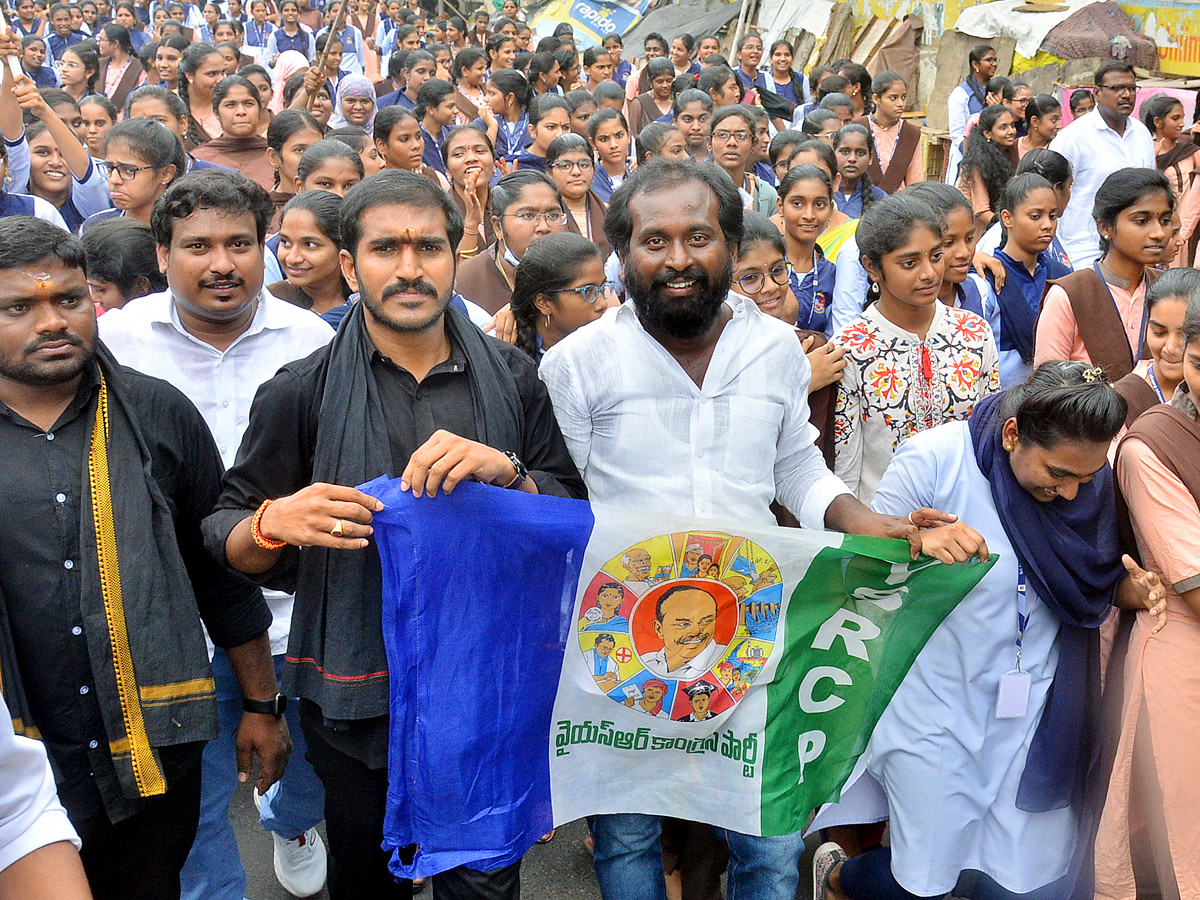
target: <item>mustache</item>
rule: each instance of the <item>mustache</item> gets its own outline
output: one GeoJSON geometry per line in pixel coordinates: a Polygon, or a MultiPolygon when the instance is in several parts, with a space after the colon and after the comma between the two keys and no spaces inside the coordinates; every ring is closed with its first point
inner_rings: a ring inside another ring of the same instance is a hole
{"type": "Polygon", "coordinates": [[[651,279],[651,287],[659,287],[664,286],[670,282],[681,280],[694,280],[703,285],[707,284],[709,280],[708,275],[702,268],[692,266],[680,271],[669,270],[665,273],[657,274],[651,279]]]}
{"type": "Polygon", "coordinates": [[[65,331],[55,335],[47,335],[39,338],[25,347],[23,351],[27,355],[35,352],[44,346],[57,343],[67,343],[73,346],[82,348],[85,344],[80,337],[65,331]]]}
{"type": "Polygon", "coordinates": [[[226,287],[239,287],[245,284],[244,279],[236,275],[232,275],[226,276],[209,277],[201,279],[198,284],[200,288],[205,289],[219,286],[226,287]]]}
{"type": "Polygon", "coordinates": [[[398,294],[405,293],[421,293],[435,298],[439,296],[435,287],[427,281],[419,279],[405,279],[397,281],[387,287],[382,292],[380,300],[384,301],[398,294]]]}

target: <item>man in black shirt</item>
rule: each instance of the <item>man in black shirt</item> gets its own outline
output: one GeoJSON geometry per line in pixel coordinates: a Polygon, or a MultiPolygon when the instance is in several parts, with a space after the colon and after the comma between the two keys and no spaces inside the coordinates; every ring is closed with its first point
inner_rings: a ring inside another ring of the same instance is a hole
{"type": "MultiPolygon", "coordinates": [[[[95,897],[179,898],[179,874],[197,826],[201,746],[215,734],[215,703],[199,613],[215,643],[226,648],[246,696],[273,705],[277,694],[266,631],[271,617],[258,588],[218,566],[204,550],[199,527],[219,493],[221,462],[203,419],[188,400],[168,384],[120,367],[98,340],[80,240],[30,216],[0,219],[0,491],[10,512],[0,520],[0,681],[17,731],[44,740],[62,800],[84,844],[82,858],[95,897]]],[[[239,770],[246,781],[253,751],[263,761],[260,790],[278,779],[291,747],[285,723],[273,714],[246,714],[238,731],[239,770]]]]}
{"type": "MultiPolygon", "coordinates": [[[[332,900],[410,896],[411,885],[394,882],[381,849],[387,785],[388,672],[381,627],[381,570],[370,524],[379,502],[351,487],[386,473],[397,475],[416,496],[433,495],[468,479],[534,492],[583,498],[584,486],[563,442],[546,392],[529,358],[515,347],[482,335],[450,302],[463,220],[453,201],[428,180],[400,169],[369,177],[346,195],[341,212],[343,274],[361,294],[330,346],[284,368],[258,391],[236,464],[226,474],[224,493],[204,526],[206,546],[236,569],[296,595],[284,682],[287,693],[301,697],[301,720],[313,765],[325,785],[330,864],[328,885],[332,900]]],[[[519,888],[517,865],[485,873],[461,867],[434,878],[438,899],[515,897],[519,888]]]]}

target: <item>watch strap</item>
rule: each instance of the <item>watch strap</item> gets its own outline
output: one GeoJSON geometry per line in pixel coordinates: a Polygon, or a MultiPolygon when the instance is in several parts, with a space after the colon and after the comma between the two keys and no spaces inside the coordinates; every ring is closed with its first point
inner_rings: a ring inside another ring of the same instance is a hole
{"type": "Polygon", "coordinates": [[[269,715],[278,718],[286,712],[287,696],[279,692],[272,700],[254,700],[243,697],[242,704],[243,711],[256,714],[269,715]]]}

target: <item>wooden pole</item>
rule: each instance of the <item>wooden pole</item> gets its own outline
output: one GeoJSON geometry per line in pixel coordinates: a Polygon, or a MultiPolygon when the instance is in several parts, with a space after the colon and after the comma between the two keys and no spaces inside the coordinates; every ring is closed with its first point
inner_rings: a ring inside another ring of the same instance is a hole
{"type": "MultiPolygon", "coordinates": [[[[323,77],[333,39],[337,38],[340,42],[340,34],[346,18],[350,0],[339,0],[340,4],[334,21],[329,30],[326,45],[319,59],[318,68],[323,77]]],[[[311,113],[316,101],[316,94],[307,98],[306,109],[311,113]]]]}

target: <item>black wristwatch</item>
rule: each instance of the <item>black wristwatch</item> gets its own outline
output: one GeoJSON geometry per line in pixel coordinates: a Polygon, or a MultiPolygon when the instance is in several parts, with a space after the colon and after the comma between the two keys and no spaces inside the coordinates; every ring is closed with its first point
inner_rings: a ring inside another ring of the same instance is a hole
{"type": "Polygon", "coordinates": [[[284,715],[287,705],[287,696],[278,692],[273,700],[253,700],[243,697],[242,706],[244,712],[274,716],[278,719],[284,715]]]}
{"type": "Polygon", "coordinates": [[[502,451],[513,466],[516,472],[514,478],[507,484],[502,486],[506,489],[519,489],[524,483],[528,476],[528,470],[519,458],[512,451],[502,451]]]}

